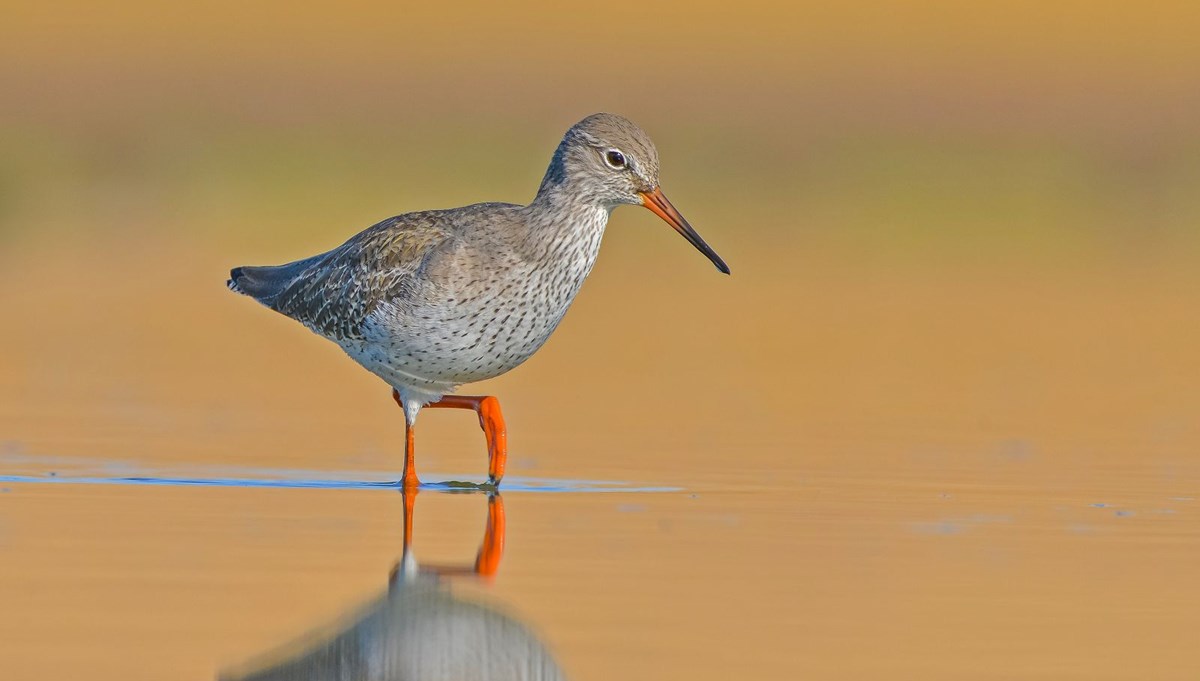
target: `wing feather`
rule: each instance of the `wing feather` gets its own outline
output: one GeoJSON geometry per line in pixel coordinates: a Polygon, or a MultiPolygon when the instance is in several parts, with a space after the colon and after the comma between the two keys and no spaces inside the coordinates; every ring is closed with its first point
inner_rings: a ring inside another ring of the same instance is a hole
{"type": "Polygon", "coordinates": [[[439,211],[403,214],[387,219],[361,232],[340,246],[326,253],[282,266],[261,268],[248,267],[238,268],[231,273],[230,287],[250,295],[269,307],[304,324],[313,330],[334,340],[361,339],[363,323],[382,302],[416,304],[430,282],[423,275],[428,261],[454,244],[456,238],[439,211]]]}

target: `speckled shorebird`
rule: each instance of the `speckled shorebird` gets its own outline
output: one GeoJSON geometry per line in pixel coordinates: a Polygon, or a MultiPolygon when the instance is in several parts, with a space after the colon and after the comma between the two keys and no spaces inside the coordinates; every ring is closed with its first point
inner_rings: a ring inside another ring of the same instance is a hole
{"type": "Polygon", "coordinates": [[[620,204],[642,205],[660,216],[727,275],[730,270],[659,190],[659,156],[648,135],[625,117],[599,112],[570,127],[558,146],[534,200],[526,206],[503,203],[483,203],[452,209],[408,213],[381,221],[328,252],[285,265],[233,268],[228,286],[293,319],[338,344],[349,356],[390,385],[406,419],[406,454],[402,485],[412,488],[419,484],[414,465],[414,424],[421,407],[470,408],[477,413],[488,444],[490,484],[498,484],[504,472],[507,449],[506,427],[496,397],[449,395],[462,384],[497,377],[522,363],[541,347],[559,323],[594,265],[609,215],[620,204]]]}

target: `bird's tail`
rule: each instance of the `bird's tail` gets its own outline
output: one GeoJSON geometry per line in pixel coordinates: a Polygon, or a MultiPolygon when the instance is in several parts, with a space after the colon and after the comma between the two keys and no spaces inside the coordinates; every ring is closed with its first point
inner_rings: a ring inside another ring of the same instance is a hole
{"type": "Polygon", "coordinates": [[[245,266],[233,268],[230,273],[230,277],[227,282],[227,287],[232,291],[249,296],[267,305],[291,283],[296,279],[297,273],[296,262],[288,265],[274,266],[245,266]]]}
{"type": "Polygon", "coordinates": [[[227,287],[232,291],[237,293],[246,294],[245,290],[239,282],[246,276],[244,267],[235,267],[230,272],[230,277],[227,281],[227,287]]]}

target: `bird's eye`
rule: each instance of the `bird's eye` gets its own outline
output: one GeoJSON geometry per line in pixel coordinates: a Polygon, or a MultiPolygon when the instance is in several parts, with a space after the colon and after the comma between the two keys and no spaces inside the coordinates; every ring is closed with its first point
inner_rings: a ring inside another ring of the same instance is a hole
{"type": "Polygon", "coordinates": [[[618,169],[626,168],[627,162],[625,156],[619,151],[615,149],[611,149],[606,152],[604,157],[607,164],[613,168],[618,169]]]}

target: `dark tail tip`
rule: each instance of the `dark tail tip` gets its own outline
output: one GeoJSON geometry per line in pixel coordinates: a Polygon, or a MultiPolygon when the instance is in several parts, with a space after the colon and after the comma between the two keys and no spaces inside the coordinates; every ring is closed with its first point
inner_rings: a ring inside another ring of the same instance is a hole
{"type": "Polygon", "coordinates": [[[227,282],[227,287],[234,292],[245,293],[239,284],[240,279],[246,275],[242,267],[235,267],[230,272],[230,278],[227,282]]]}

